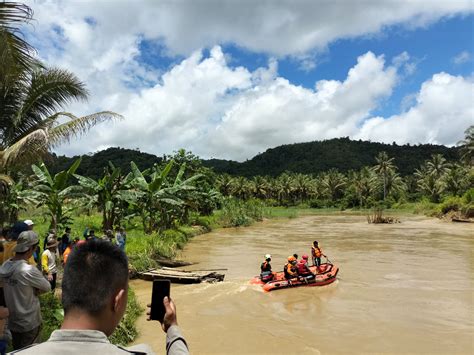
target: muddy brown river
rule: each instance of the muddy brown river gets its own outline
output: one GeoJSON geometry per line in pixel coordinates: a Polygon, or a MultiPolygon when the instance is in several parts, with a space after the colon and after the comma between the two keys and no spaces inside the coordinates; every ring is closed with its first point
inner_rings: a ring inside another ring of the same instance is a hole
{"type": "MultiPolygon", "coordinates": [[[[333,215],[329,216],[310,216],[284,220],[269,220],[246,228],[226,229],[196,237],[187,245],[180,258],[197,263],[188,269],[209,269],[228,268],[225,281],[218,284],[172,285],[171,295],[177,306],[179,323],[193,354],[351,354],[355,353],[414,354],[474,354],[474,229],[472,224],[452,223],[415,216],[401,216],[401,224],[385,225],[368,225],[364,216],[333,215]],[[249,285],[248,280],[258,273],[264,254],[271,253],[273,270],[281,270],[287,255],[309,253],[313,239],[319,240],[324,252],[340,269],[337,282],[327,286],[288,289],[264,293],[259,286],[249,285]]],[[[136,343],[148,343],[159,353],[164,353],[165,335],[157,325],[146,321],[143,315],[138,324],[140,335],[136,343]]],[[[132,285],[141,303],[145,305],[151,299],[151,282],[133,280],[132,285]]]]}

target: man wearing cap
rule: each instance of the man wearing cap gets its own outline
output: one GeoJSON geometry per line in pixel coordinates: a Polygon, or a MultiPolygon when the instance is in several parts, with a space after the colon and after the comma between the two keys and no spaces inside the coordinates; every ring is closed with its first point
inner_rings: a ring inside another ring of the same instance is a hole
{"type": "Polygon", "coordinates": [[[56,250],[58,243],[55,238],[48,239],[46,246],[46,250],[43,251],[41,260],[42,262],[42,267],[43,273],[47,279],[50,283],[52,292],[56,287],[57,270],[56,259],[56,250]]]}
{"type": "MultiPolygon", "coordinates": [[[[4,262],[11,258],[15,255],[15,248],[17,244],[17,240],[19,236],[22,232],[30,230],[34,224],[31,220],[25,220],[32,223],[30,225],[24,222],[16,222],[12,227],[10,231],[9,240],[4,243],[4,249],[3,258],[0,262],[4,262]]],[[[32,265],[36,265],[36,264],[34,259],[32,255],[28,262],[32,265]]]]}
{"type": "Polygon", "coordinates": [[[15,256],[5,262],[0,268],[0,277],[4,282],[4,286],[5,302],[10,314],[9,317],[8,326],[12,334],[13,349],[18,349],[34,343],[38,340],[40,334],[41,318],[40,306],[38,295],[50,291],[51,287],[49,283],[37,268],[28,264],[28,260],[32,255],[39,241],[38,236],[35,232],[30,230],[21,233],[17,239],[17,243],[14,249],[15,256]]]}

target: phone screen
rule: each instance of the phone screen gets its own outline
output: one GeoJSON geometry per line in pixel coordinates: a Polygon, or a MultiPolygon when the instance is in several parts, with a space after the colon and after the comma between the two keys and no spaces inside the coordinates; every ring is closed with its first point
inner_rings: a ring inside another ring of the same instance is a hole
{"type": "Polygon", "coordinates": [[[164,317],[165,313],[165,308],[163,302],[165,296],[170,297],[170,280],[154,280],[153,282],[152,297],[150,315],[150,320],[157,320],[163,322],[164,317]]]}

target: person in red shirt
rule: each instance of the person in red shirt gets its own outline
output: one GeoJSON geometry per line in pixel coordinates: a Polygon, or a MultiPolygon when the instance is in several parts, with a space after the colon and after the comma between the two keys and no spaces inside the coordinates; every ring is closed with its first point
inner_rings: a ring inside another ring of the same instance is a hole
{"type": "Polygon", "coordinates": [[[297,265],[298,275],[302,277],[307,280],[313,279],[316,277],[315,276],[312,272],[308,266],[308,255],[304,254],[301,260],[299,260],[297,265]]]}

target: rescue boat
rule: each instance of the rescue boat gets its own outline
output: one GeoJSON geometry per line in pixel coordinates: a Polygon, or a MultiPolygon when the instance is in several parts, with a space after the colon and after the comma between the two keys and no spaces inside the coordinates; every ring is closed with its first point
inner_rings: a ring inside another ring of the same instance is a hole
{"type": "MultiPolygon", "coordinates": [[[[294,287],[304,286],[308,287],[317,286],[323,286],[331,283],[335,281],[339,270],[338,266],[329,263],[325,263],[320,265],[320,266],[315,279],[311,280],[306,280],[302,278],[289,280],[285,279],[283,271],[279,272],[275,272],[273,280],[265,283],[260,278],[260,276],[256,276],[252,279],[250,281],[251,284],[262,285],[264,290],[268,292],[270,291],[287,288],[294,287]]],[[[314,273],[316,272],[316,266],[310,266],[310,270],[314,273]]]]}

